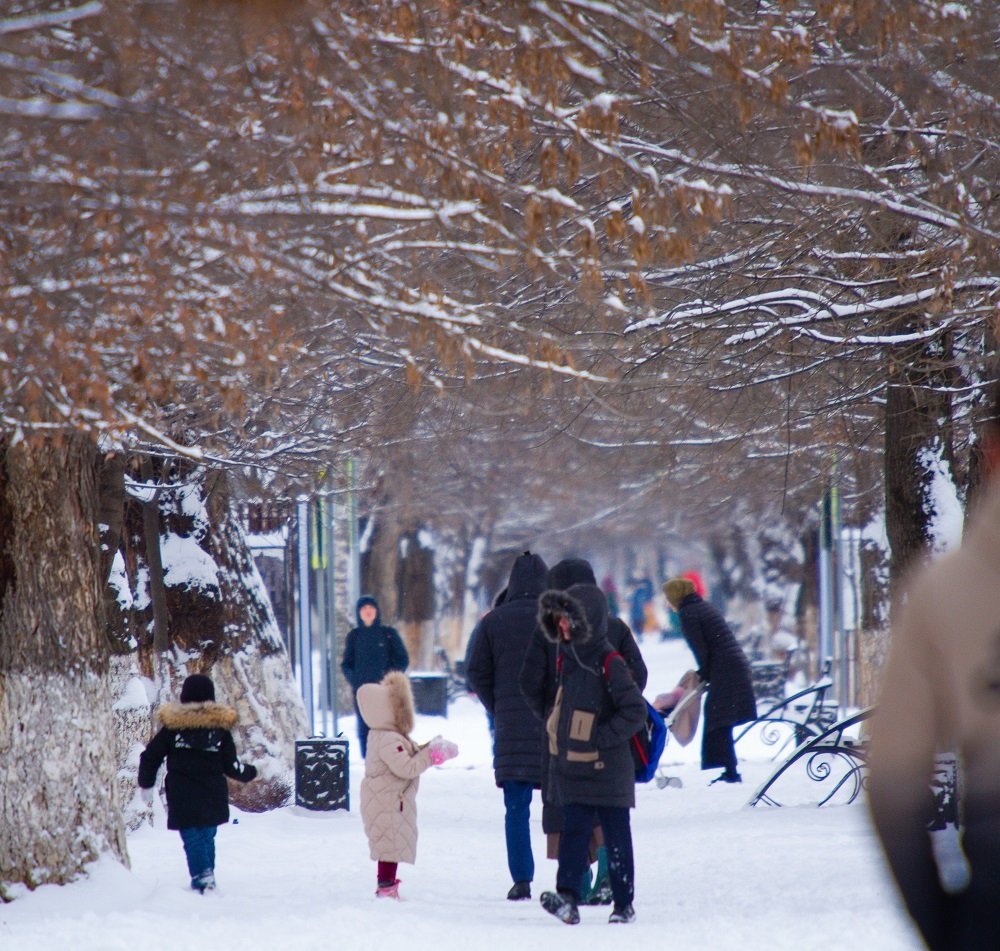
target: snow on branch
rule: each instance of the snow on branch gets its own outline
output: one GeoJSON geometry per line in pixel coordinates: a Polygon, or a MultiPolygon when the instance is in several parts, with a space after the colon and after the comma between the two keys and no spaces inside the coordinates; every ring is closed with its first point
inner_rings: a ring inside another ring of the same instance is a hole
{"type": "Polygon", "coordinates": [[[98,0],[94,0],[79,7],[45,13],[23,15],[0,20],[0,36],[14,33],[41,29],[61,25],[97,15],[103,12],[104,4],[98,0]]]}
{"type": "Polygon", "coordinates": [[[77,102],[63,103],[54,103],[48,100],[36,98],[22,100],[0,97],[0,113],[28,118],[49,119],[64,121],[87,121],[99,118],[106,112],[102,106],[77,102]]]}

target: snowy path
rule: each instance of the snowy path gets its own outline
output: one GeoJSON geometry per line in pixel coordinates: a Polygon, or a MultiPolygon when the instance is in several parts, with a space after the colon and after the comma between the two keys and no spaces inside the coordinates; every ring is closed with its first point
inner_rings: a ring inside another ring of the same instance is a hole
{"type": "MultiPolygon", "coordinates": [[[[399,951],[535,948],[622,948],[624,926],[608,926],[606,908],[584,908],[580,927],[562,926],[532,902],[508,903],[502,800],[493,783],[487,730],[481,708],[468,698],[453,705],[449,719],[420,717],[414,735],[422,741],[439,732],[460,743],[460,758],[424,776],[418,799],[421,834],[417,866],[401,866],[402,903],[374,900],[374,864],[369,859],[358,813],[315,814],[290,808],[263,815],[236,813],[239,821],[218,831],[218,893],[202,897],[189,891],[179,836],[164,828],[164,818],[130,836],[131,872],[106,859],[94,865],[88,878],[65,888],[47,887],[0,908],[0,950],[123,949],[149,951],[233,947],[399,951]]],[[[629,946],[697,951],[862,951],[917,951],[921,946],[898,911],[863,806],[824,808],[742,808],[771,765],[763,759],[741,762],[744,785],[706,787],[710,775],[697,769],[698,740],[685,750],[671,743],[663,758],[685,782],[682,790],[640,786],[633,818],[637,873],[636,922],[626,934],[629,946]]],[[[651,672],[649,696],[671,687],[692,662],[682,643],[642,645],[651,672]]],[[[536,863],[535,896],[554,882],[555,864],[545,859],[538,807],[532,820],[536,863]]],[[[352,802],[356,802],[361,765],[352,761],[352,802]]],[[[353,741],[353,720],[345,719],[340,725],[353,741]]]]}

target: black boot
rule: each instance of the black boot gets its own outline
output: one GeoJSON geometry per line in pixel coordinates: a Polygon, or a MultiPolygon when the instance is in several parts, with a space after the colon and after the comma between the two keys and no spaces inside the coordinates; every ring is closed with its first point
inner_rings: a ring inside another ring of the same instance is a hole
{"type": "Polygon", "coordinates": [[[635,920],[635,912],[631,903],[622,906],[616,905],[608,919],[610,923],[630,923],[635,920]]]}
{"type": "Polygon", "coordinates": [[[567,924],[573,925],[579,923],[580,919],[576,899],[570,892],[555,892],[547,891],[542,893],[540,900],[542,907],[548,912],[567,924]]]}
{"type": "Polygon", "coordinates": [[[531,898],[530,881],[518,881],[513,884],[507,895],[507,900],[514,901],[529,899],[531,898]]]}
{"type": "Polygon", "coordinates": [[[710,782],[709,785],[712,785],[718,782],[735,783],[742,783],[742,776],[735,770],[727,768],[724,772],[710,782]]]}

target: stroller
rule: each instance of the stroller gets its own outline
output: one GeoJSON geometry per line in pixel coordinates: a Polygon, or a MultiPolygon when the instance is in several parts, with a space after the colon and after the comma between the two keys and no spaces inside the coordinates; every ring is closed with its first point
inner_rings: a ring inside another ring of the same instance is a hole
{"type": "MultiPolygon", "coordinates": [[[[696,733],[700,717],[701,703],[701,695],[705,692],[706,686],[694,671],[687,671],[674,689],[655,698],[652,705],[664,718],[664,722],[668,732],[668,739],[671,735],[682,746],[688,745],[696,733]]],[[[655,781],[658,788],[679,788],[683,785],[680,778],[666,774],[664,767],[659,767],[656,772],[655,781]]]]}

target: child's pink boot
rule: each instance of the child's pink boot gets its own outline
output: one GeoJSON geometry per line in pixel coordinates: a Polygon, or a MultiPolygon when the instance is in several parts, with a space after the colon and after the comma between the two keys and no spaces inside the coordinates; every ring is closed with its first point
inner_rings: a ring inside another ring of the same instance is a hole
{"type": "Polygon", "coordinates": [[[379,884],[375,893],[377,898],[390,898],[399,900],[399,893],[398,888],[401,880],[397,879],[390,884],[379,884]]]}

